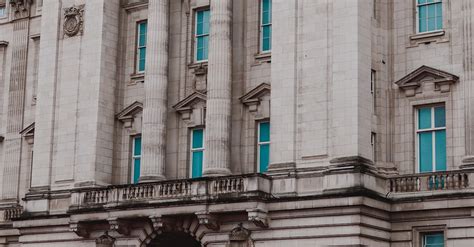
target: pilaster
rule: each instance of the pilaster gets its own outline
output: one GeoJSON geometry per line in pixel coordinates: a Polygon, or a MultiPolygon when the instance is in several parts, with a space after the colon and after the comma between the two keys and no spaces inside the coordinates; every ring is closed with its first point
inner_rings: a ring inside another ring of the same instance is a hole
{"type": "Polygon", "coordinates": [[[211,0],[210,34],[209,43],[208,89],[206,107],[206,133],[205,140],[206,156],[203,171],[203,176],[217,176],[230,174],[230,150],[231,120],[231,109],[232,57],[231,29],[232,19],[232,0],[211,0]]]}
{"type": "Polygon", "coordinates": [[[168,70],[168,42],[169,36],[168,32],[169,24],[169,0],[157,0],[155,1],[150,1],[148,10],[149,14],[148,19],[147,50],[145,80],[145,99],[143,113],[142,138],[142,163],[140,181],[151,181],[164,179],[165,170],[166,136],[167,108],[168,70]]]}

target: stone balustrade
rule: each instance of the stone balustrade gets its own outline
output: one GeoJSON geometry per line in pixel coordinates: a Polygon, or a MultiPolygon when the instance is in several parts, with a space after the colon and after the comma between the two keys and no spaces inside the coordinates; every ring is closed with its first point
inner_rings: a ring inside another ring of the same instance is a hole
{"type": "Polygon", "coordinates": [[[188,179],[167,181],[163,181],[148,183],[110,186],[97,188],[85,188],[73,190],[71,194],[71,205],[70,210],[75,210],[99,207],[112,207],[130,204],[131,203],[167,203],[175,201],[218,199],[221,197],[237,196],[235,197],[243,196],[269,194],[271,190],[271,182],[269,177],[261,174],[252,174],[250,175],[242,175],[193,179],[188,179]]]}
{"type": "Polygon", "coordinates": [[[0,222],[7,222],[12,220],[13,219],[18,218],[22,215],[23,211],[23,207],[22,207],[18,205],[16,206],[5,208],[0,210],[0,222]]]}
{"type": "Polygon", "coordinates": [[[459,190],[466,189],[471,187],[470,182],[470,177],[474,175],[474,171],[445,171],[441,172],[425,173],[405,175],[396,176],[388,178],[388,191],[392,193],[411,192],[436,191],[447,190],[459,190]]]}

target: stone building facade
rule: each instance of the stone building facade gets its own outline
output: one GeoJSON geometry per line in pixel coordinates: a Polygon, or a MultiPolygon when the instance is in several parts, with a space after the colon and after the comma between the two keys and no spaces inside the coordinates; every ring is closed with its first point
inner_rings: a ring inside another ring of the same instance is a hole
{"type": "Polygon", "coordinates": [[[474,1],[468,0],[80,0],[0,0],[0,247],[115,246],[119,247],[186,246],[281,246],[472,247],[474,241],[474,1]]]}

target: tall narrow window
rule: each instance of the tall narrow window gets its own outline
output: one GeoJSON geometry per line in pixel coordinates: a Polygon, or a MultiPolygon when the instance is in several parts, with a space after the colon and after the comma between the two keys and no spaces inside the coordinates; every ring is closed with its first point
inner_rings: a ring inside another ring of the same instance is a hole
{"type": "Polygon", "coordinates": [[[442,1],[442,0],[417,0],[417,18],[418,32],[420,33],[434,31],[443,29],[442,1]]]}
{"type": "Polygon", "coordinates": [[[261,0],[260,26],[260,51],[263,52],[270,52],[272,47],[272,0],[261,0]]]}
{"type": "Polygon", "coordinates": [[[422,107],[417,110],[417,117],[418,119],[417,128],[418,156],[419,172],[445,171],[447,166],[446,161],[446,129],[445,106],[433,106],[431,107],[422,107]]]}
{"type": "Polygon", "coordinates": [[[427,233],[423,234],[422,241],[422,247],[444,247],[444,234],[441,232],[437,233],[427,233]]]}
{"type": "Polygon", "coordinates": [[[375,164],[376,160],[376,134],[375,132],[371,132],[371,140],[372,156],[372,160],[375,164]]]}
{"type": "Polygon", "coordinates": [[[146,55],[146,51],[147,31],[147,21],[142,21],[137,24],[137,49],[136,60],[137,58],[136,65],[136,70],[139,74],[140,73],[145,71],[146,55]]]}
{"type": "Polygon", "coordinates": [[[260,122],[258,125],[258,139],[257,148],[258,158],[257,156],[258,164],[258,171],[261,172],[266,172],[268,169],[269,162],[270,156],[270,123],[268,122],[260,122]]]}
{"type": "Polygon", "coordinates": [[[376,71],[372,69],[371,72],[371,87],[372,105],[372,109],[374,115],[376,112],[376,71]]]}
{"type": "Polygon", "coordinates": [[[134,137],[133,138],[132,156],[132,160],[131,179],[133,183],[138,183],[139,181],[140,176],[141,158],[141,136],[136,136],[134,137]]]}
{"type": "Polygon", "coordinates": [[[196,11],[196,19],[195,24],[196,22],[195,31],[195,60],[198,62],[202,61],[206,61],[208,58],[209,31],[210,10],[202,10],[196,11]]]}
{"type": "Polygon", "coordinates": [[[202,172],[204,157],[204,129],[193,129],[191,132],[191,177],[194,178],[200,177],[202,176],[202,172]]]}
{"type": "Polygon", "coordinates": [[[5,17],[6,15],[6,5],[1,5],[0,3],[0,18],[5,17]]]}

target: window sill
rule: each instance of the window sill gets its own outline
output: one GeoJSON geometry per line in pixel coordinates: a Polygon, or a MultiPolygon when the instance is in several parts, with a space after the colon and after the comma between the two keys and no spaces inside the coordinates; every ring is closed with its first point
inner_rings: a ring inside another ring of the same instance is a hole
{"type": "Polygon", "coordinates": [[[138,72],[140,73],[135,73],[130,75],[130,77],[131,81],[130,81],[129,85],[134,85],[140,83],[144,83],[145,79],[145,73],[143,72],[138,72]]]}
{"type": "Polygon", "coordinates": [[[436,31],[432,31],[428,32],[418,33],[414,35],[411,35],[410,38],[412,40],[417,40],[429,38],[443,36],[445,35],[445,31],[443,30],[438,30],[436,31]]]}
{"type": "Polygon", "coordinates": [[[438,43],[442,43],[447,42],[449,41],[447,37],[446,32],[445,30],[439,30],[437,31],[433,31],[429,32],[419,33],[412,35],[409,37],[410,41],[410,45],[407,47],[416,47],[420,45],[421,44],[428,44],[433,42],[438,43]]]}
{"type": "Polygon", "coordinates": [[[256,63],[253,65],[259,65],[265,63],[271,63],[271,52],[259,52],[261,53],[256,53],[254,56],[256,63]]]}

